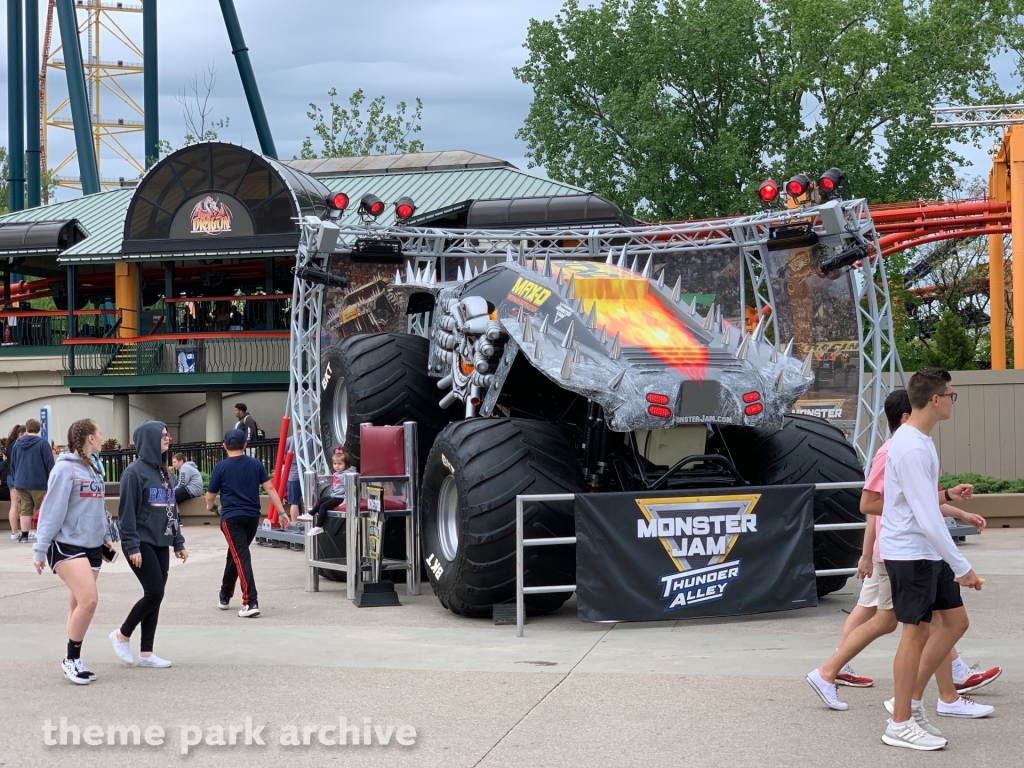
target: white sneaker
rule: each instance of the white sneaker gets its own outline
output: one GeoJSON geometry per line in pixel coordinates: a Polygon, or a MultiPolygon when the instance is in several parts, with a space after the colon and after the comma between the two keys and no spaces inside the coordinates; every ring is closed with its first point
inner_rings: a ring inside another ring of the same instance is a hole
{"type": "MultiPolygon", "coordinates": [[[[923,705],[916,707],[912,704],[911,710],[914,720],[922,730],[933,736],[941,737],[941,731],[929,722],[924,712],[923,705]]],[[[885,701],[884,705],[887,711],[890,715],[894,715],[894,697],[885,701]]]]}
{"type": "Polygon", "coordinates": [[[152,654],[148,657],[144,657],[140,655],[137,664],[140,667],[167,668],[172,666],[172,662],[161,658],[154,654],[152,654]]]}
{"type": "Polygon", "coordinates": [[[945,703],[940,699],[937,704],[937,714],[941,716],[967,718],[970,719],[986,717],[994,712],[994,706],[986,705],[976,703],[968,696],[960,695],[956,701],[952,703],[945,703]]]}
{"type": "Polygon", "coordinates": [[[16,540],[20,538],[20,533],[18,532],[12,532],[11,537],[12,540],[16,540]]]}
{"type": "Polygon", "coordinates": [[[85,667],[84,663],[80,658],[75,660],[75,666],[78,672],[83,674],[87,677],[90,682],[94,681],[96,679],[96,675],[85,667]]]}
{"type": "Polygon", "coordinates": [[[882,738],[883,743],[893,746],[904,747],[924,751],[932,751],[940,749],[946,746],[947,742],[944,738],[927,733],[912,719],[899,727],[895,727],[891,719],[887,721],[887,726],[882,738]]]}
{"type": "Polygon", "coordinates": [[[838,698],[836,686],[824,680],[817,669],[807,675],[805,679],[826,705],[835,710],[840,711],[844,711],[848,709],[848,704],[839,700],[838,698]]]}
{"type": "Polygon", "coordinates": [[[28,535],[28,539],[31,540],[35,540],[36,538],[36,533],[34,530],[30,530],[28,535]]]}
{"type": "Polygon", "coordinates": [[[109,636],[115,654],[120,660],[129,665],[135,665],[135,660],[131,651],[129,642],[123,642],[119,640],[117,630],[114,630],[109,636]]]}
{"type": "Polygon", "coordinates": [[[77,663],[79,661],[66,658],[61,663],[61,667],[64,674],[71,682],[80,685],[88,685],[91,681],[87,672],[80,670],[77,663]]]}
{"type": "Polygon", "coordinates": [[[257,603],[250,604],[244,604],[238,614],[239,617],[256,617],[260,615],[260,610],[257,603]]]}

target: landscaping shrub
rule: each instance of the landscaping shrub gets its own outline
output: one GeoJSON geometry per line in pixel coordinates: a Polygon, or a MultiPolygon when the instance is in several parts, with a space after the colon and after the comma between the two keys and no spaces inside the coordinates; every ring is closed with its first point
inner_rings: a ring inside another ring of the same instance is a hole
{"type": "Polygon", "coordinates": [[[945,475],[940,478],[940,487],[946,489],[962,483],[968,483],[974,485],[974,494],[1024,493],[1024,479],[1007,480],[994,478],[994,477],[977,473],[961,473],[959,474],[945,475]]]}

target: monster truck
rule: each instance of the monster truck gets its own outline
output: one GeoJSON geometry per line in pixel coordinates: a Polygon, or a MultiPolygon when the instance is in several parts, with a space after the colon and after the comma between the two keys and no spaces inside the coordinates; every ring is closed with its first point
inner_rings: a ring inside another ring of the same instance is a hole
{"type": "MultiPolygon", "coordinates": [[[[864,480],[856,453],[839,429],[818,418],[790,413],[796,400],[811,384],[810,360],[795,359],[792,347],[766,341],[763,322],[751,333],[726,321],[719,305],[699,313],[697,297],[684,294],[681,279],[671,286],[653,277],[651,260],[643,270],[618,262],[512,259],[474,273],[468,265],[458,281],[439,282],[406,266],[406,280],[397,273],[389,286],[404,318],[431,316],[429,337],[397,332],[352,335],[339,341],[322,355],[321,432],[326,452],[341,444],[359,457],[358,424],[392,424],[411,419],[420,423],[422,555],[435,595],[452,612],[473,616],[489,615],[494,605],[515,597],[515,499],[518,494],[636,491],[864,480]]],[[[526,549],[525,577],[530,584],[567,584],[575,581],[575,553],[569,545],[526,549]]],[[[860,551],[860,530],[816,533],[813,556],[817,570],[854,566],[860,551]]],[[[575,529],[571,507],[563,503],[527,504],[525,537],[572,536],[575,529]]],[[[858,490],[835,490],[814,495],[815,522],[860,522],[858,490]]],[[[527,595],[527,610],[542,612],[558,608],[569,594],[527,595]]],[[[845,576],[818,579],[820,595],[842,587],[845,576]]]]}

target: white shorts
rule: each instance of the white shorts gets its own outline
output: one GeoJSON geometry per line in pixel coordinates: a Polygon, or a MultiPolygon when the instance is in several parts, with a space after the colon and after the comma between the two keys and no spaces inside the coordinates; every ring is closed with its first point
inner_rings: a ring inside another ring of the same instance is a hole
{"type": "Polygon", "coordinates": [[[873,571],[871,576],[864,579],[857,605],[868,608],[877,608],[881,610],[893,610],[893,606],[891,584],[884,563],[873,560],[873,571]]]}

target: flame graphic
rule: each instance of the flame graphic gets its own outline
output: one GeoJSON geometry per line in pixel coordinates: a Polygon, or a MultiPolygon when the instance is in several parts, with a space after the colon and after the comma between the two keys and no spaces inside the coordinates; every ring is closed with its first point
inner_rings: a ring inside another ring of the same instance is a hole
{"type": "Polygon", "coordinates": [[[231,231],[232,212],[229,207],[218,198],[207,196],[194,206],[191,214],[192,234],[199,234],[214,235],[231,231]]]}
{"type": "Polygon", "coordinates": [[[574,275],[576,296],[584,299],[584,310],[588,312],[594,301],[598,301],[597,328],[606,325],[609,336],[620,333],[620,343],[624,346],[641,347],[692,380],[702,380],[706,374],[708,359],[708,349],[693,337],[680,320],[667,310],[657,298],[648,292],[648,280],[630,271],[611,265],[586,262],[565,262],[560,265],[562,279],[567,282],[574,275]]]}

